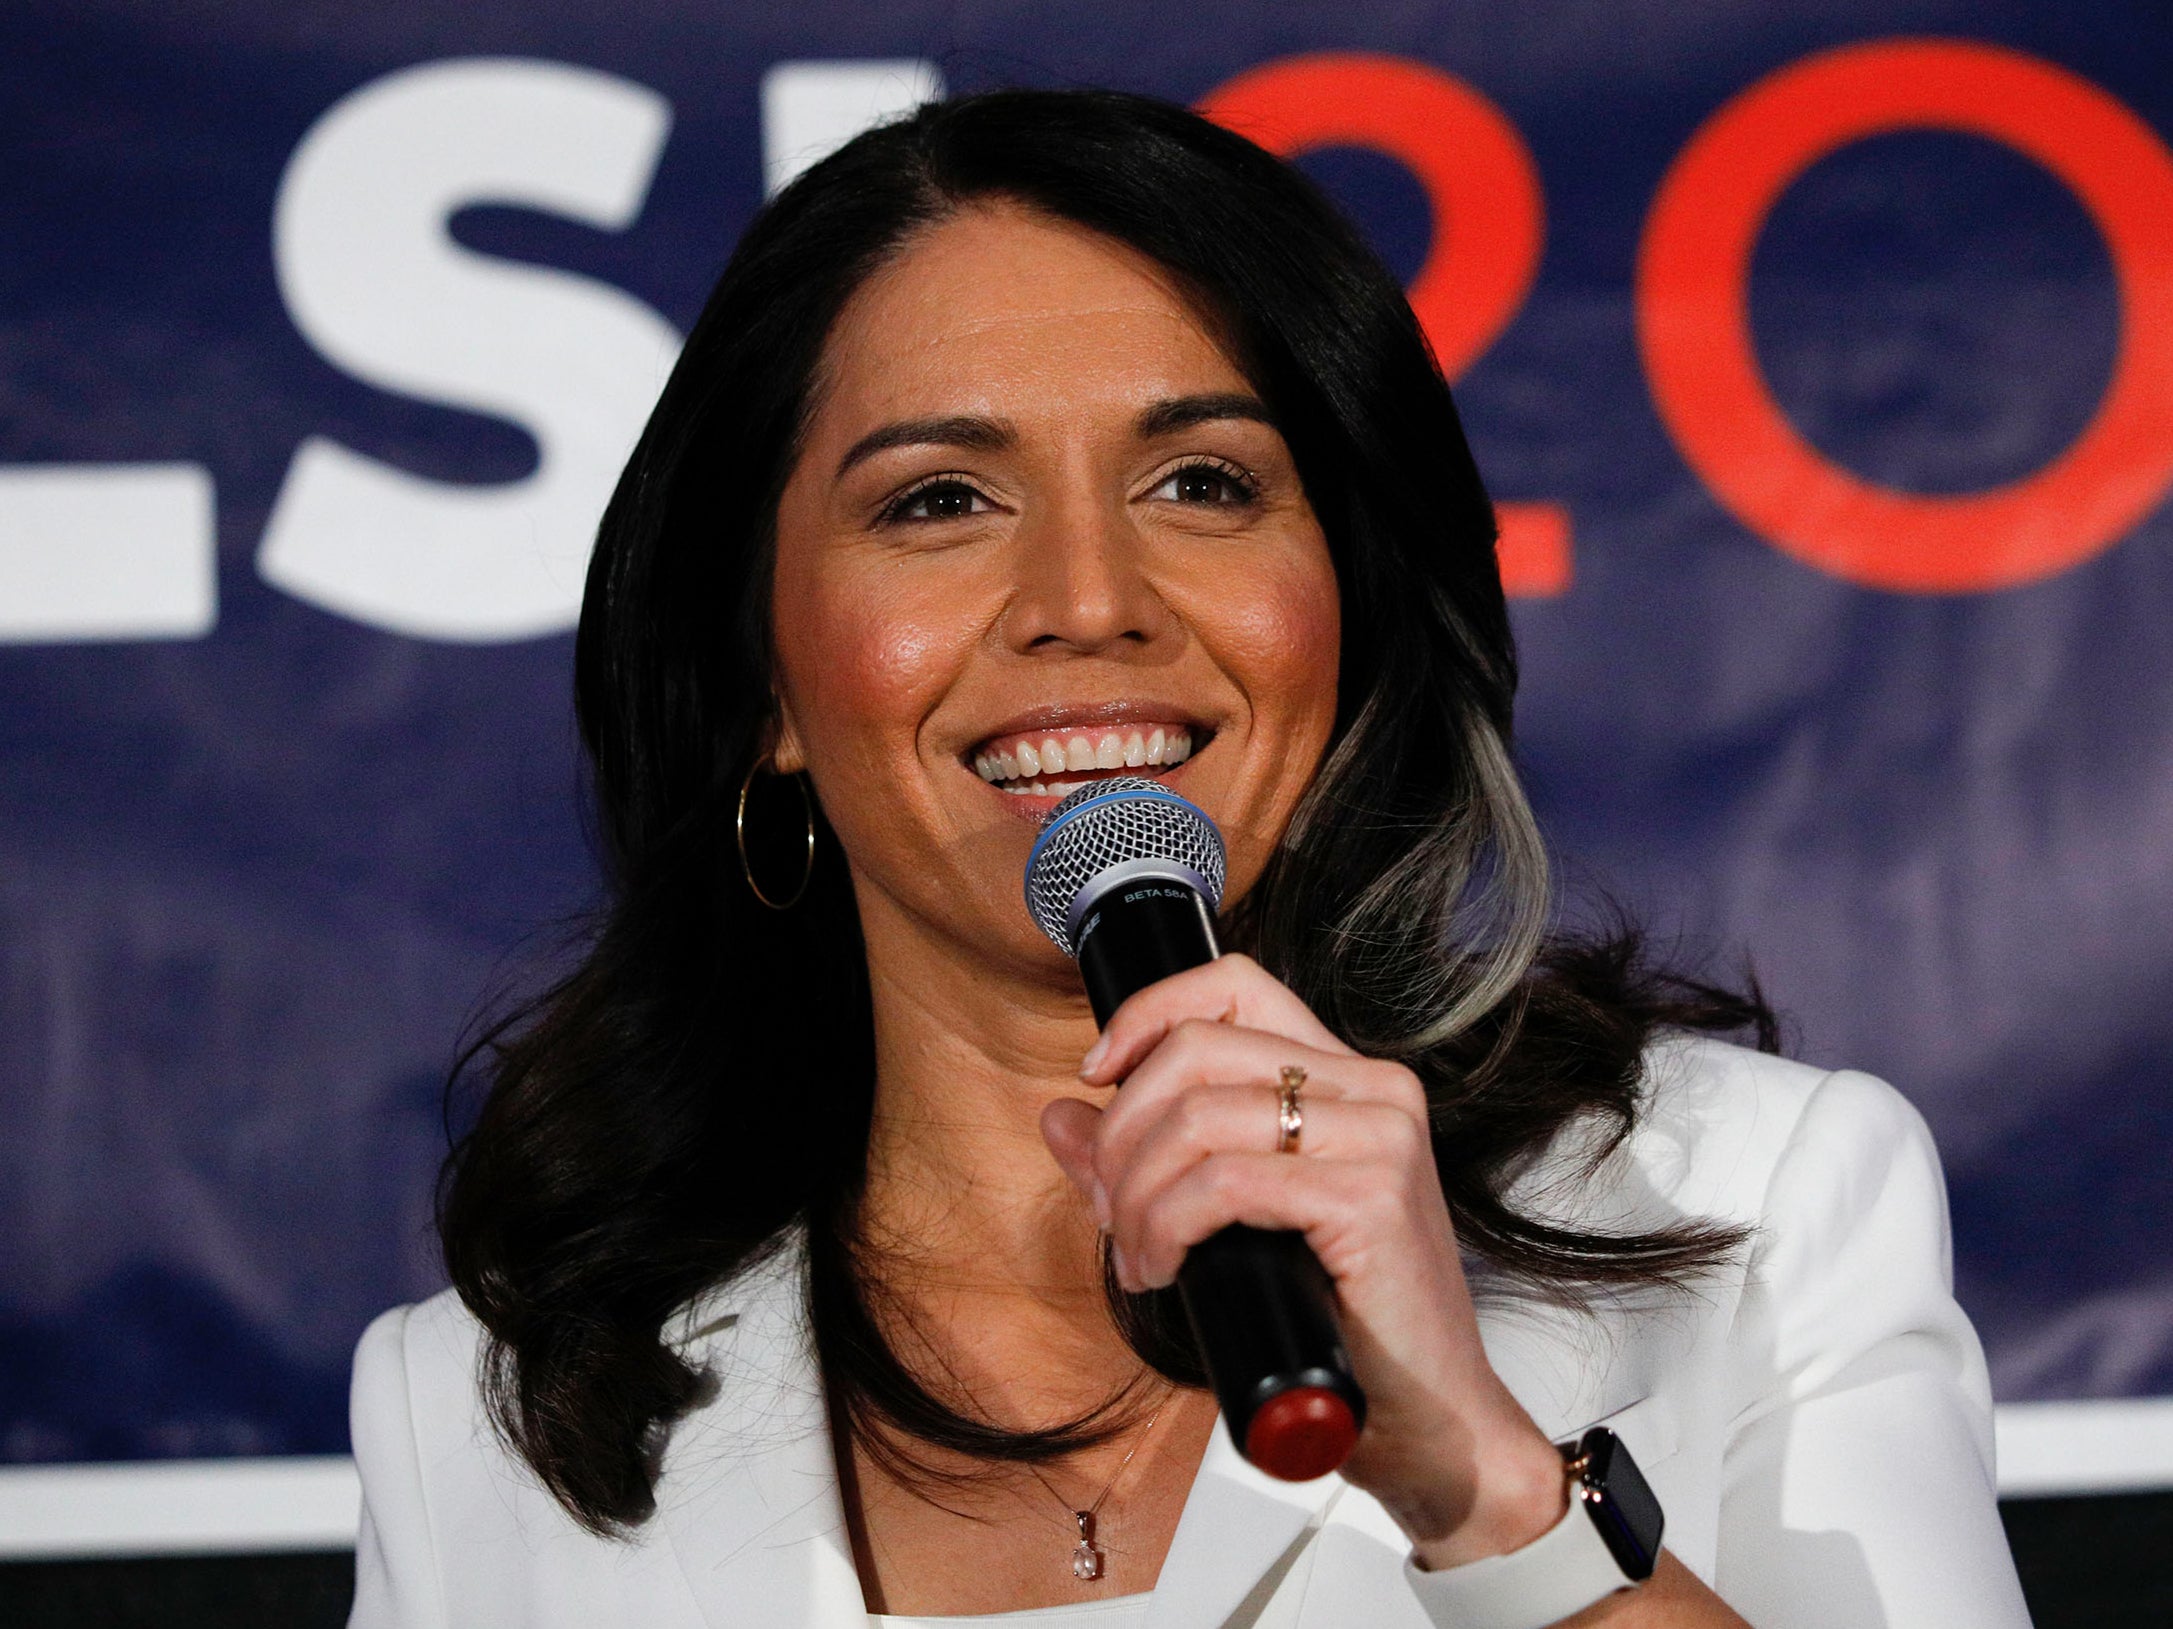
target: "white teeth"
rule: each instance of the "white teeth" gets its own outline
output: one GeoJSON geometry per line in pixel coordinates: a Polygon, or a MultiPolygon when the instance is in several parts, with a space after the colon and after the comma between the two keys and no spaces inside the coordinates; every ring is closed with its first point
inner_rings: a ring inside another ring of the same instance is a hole
{"type": "Polygon", "coordinates": [[[1194,751],[1189,729],[1156,726],[1150,729],[1110,730],[1095,738],[1083,733],[1063,738],[1048,735],[1038,742],[1020,738],[975,754],[971,765],[979,776],[1006,791],[1037,795],[1061,795],[1087,782],[1056,780],[1066,773],[1148,767],[1173,767],[1187,761],[1194,751]]]}

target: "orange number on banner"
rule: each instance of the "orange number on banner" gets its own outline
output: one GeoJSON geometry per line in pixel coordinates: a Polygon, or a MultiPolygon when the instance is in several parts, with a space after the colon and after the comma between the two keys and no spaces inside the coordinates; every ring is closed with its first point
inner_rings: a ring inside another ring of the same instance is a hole
{"type": "MultiPolygon", "coordinates": [[[[1515,127],[1492,102],[1464,83],[1434,68],[1404,59],[1357,53],[1322,53],[1281,59],[1241,73],[1202,100],[1201,112],[1285,158],[1327,146],[1359,146],[1380,152],[1409,168],[1426,192],[1431,209],[1432,247],[1407,295],[1446,375],[1454,380],[1493,342],[1524,301],[1538,268],[1544,232],[1544,204],[1536,165],[1515,127]]],[[[1500,566],[1508,592],[1528,596],[1557,595],[1567,589],[1571,568],[1570,523],[1561,505],[1528,502],[1498,504],[1500,566]]]]}
{"type": "Polygon", "coordinates": [[[1646,370],[1660,414],[1690,465],[1733,514],[1784,551],[1832,575],[1891,592],[1948,593],[2005,588],[2048,577],[2091,558],[2136,527],[2173,483],[2173,159],[2145,123],[2105,92],[2068,71],[2011,50],[1976,43],[1908,40],[1843,47],[1781,70],[1734,98],[1699,130],[1665,177],[1646,225],[1637,278],[1637,322],[1646,370]],[[2120,348],[2110,383],[2091,421],[2065,452],[2031,476],[1970,495],[1926,497],[1872,484],[1831,463],[1798,434],[1772,396],[1756,360],[1748,312],[1750,258],[1769,211],[1805,169],[1840,147],[1870,136],[1914,127],[1961,131],[2005,143],[2041,164],[2076,194],[2104,238],[2123,304],[2120,348]]]}

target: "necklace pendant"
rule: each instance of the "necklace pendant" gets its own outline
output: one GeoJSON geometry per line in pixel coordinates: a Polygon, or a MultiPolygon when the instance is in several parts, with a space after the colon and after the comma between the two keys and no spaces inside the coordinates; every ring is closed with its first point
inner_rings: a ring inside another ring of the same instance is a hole
{"type": "Polygon", "coordinates": [[[1093,1513],[1085,1511],[1075,1511],[1074,1515],[1078,1525],[1079,1539],[1072,1557],[1072,1570],[1076,1579],[1084,1582],[1097,1580],[1103,1575],[1104,1555],[1093,1543],[1093,1513]]]}

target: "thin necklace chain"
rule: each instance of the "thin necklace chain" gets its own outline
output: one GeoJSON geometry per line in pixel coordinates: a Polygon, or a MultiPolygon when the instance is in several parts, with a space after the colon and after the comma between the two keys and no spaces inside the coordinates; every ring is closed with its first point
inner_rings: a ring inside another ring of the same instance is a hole
{"type": "Polygon", "coordinates": [[[1039,1468],[1030,1464],[1028,1468],[1048,1493],[1070,1512],[1077,1530],[1077,1541],[1070,1561],[1074,1577],[1086,1583],[1100,1578],[1105,1570],[1106,1555],[1096,1540],[1096,1517],[1124,1472],[1145,1441],[1170,1400],[1171,1393],[1166,1392],[1162,1401],[1141,1428],[1135,1440],[1092,1503],[1084,1509],[1075,1508],[1048,1481],[1039,1468]]]}

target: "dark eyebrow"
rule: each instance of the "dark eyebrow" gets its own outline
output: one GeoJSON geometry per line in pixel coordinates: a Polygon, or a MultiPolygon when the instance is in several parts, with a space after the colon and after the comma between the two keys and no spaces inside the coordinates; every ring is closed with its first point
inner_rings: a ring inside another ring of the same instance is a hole
{"type": "MultiPolygon", "coordinates": [[[[961,415],[897,421],[880,427],[861,438],[842,456],[835,475],[840,478],[861,462],[882,451],[905,446],[947,445],[982,451],[997,450],[1011,445],[1016,438],[1009,426],[983,418],[961,415]]],[[[1139,414],[1135,427],[1141,439],[1151,439],[1207,422],[1236,419],[1275,425],[1265,404],[1249,393],[1233,392],[1201,394],[1158,401],[1139,414]]]]}
{"type": "Polygon", "coordinates": [[[898,421],[881,427],[861,438],[843,455],[835,475],[840,478],[854,466],[881,451],[904,446],[944,445],[984,451],[996,450],[1011,444],[1015,437],[1008,427],[990,420],[969,416],[949,416],[898,421]]]}
{"type": "Polygon", "coordinates": [[[1201,394],[1165,400],[1154,404],[1141,413],[1136,423],[1136,431],[1142,439],[1150,439],[1212,421],[1237,419],[1257,422],[1274,428],[1274,420],[1264,402],[1245,392],[1201,394]]]}

